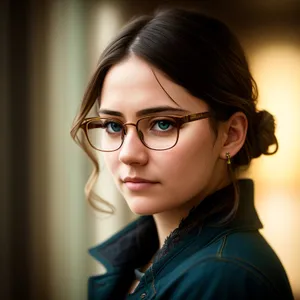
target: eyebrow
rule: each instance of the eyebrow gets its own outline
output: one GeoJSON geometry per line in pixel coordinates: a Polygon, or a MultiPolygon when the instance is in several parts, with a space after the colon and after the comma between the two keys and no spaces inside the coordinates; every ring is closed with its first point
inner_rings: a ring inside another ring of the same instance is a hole
{"type": "MultiPolygon", "coordinates": [[[[138,117],[160,113],[162,112],[167,113],[189,113],[189,111],[180,108],[176,108],[168,106],[161,106],[157,107],[153,107],[144,109],[137,112],[136,115],[138,117]]],[[[98,112],[100,114],[104,114],[121,117],[125,117],[123,116],[125,115],[118,111],[116,111],[105,109],[99,109],[98,112]]]]}

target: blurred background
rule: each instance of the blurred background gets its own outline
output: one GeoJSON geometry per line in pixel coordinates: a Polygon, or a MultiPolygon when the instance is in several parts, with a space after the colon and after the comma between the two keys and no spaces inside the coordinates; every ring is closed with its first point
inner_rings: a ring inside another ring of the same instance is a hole
{"type": "Polygon", "coordinates": [[[1,239],[0,266],[0,283],[1,299],[32,299],[55,300],[86,300],[87,277],[102,271],[100,266],[88,256],[87,249],[104,240],[134,218],[113,186],[110,178],[104,169],[96,188],[99,194],[116,206],[117,212],[112,218],[95,213],[85,201],[84,186],[92,169],[89,161],[71,139],[69,133],[72,122],[89,79],[94,70],[101,52],[112,37],[130,18],[141,13],[149,13],[159,6],[173,6],[199,9],[225,20],[237,34],[245,48],[253,74],[259,86],[259,108],[265,108],[276,116],[278,137],[280,145],[279,151],[275,156],[258,158],[245,175],[255,179],[256,206],[264,225],[263,234],[277,252],[287,271],[296,299],[300,299],[300,217],[300,0],[204,1],[175,1],[59,0],[32,0],[14,1],[2,0],[0,10],[0,89],[1,93],[0,130],[1,143],[0,152],[1,165],[0,170],[0,235],[1,239]]]}

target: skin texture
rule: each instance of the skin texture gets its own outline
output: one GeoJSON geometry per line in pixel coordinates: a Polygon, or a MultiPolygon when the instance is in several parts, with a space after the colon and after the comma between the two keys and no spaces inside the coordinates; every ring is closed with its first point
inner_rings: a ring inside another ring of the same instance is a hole
{"type": "MultiPolygon", "coordinates": [[[[144,215],[153,215],[156,223],[161,246],[166,237],[177,227],[181,219],[186,216],[191,208],[199,203],[208,195],[228,184],[229,179],[226,161],[226,152],[230,152],[232,157],[241,148],[245,139],[247,124],[246,118],[242,113],[237,113],[226,122],[219,125],[218,134],[214,133],[208,119],[200,120],[185,124],[180,131],[178,143],[174,148],[163,151],[157,151],[149,149],[143,145],[138,136],[134,126],[128,126],[128,131],[123,144],[121,148],[115,152],[103,153],[106,165],[110,171],[118,188],[124,197],[129,207],[135,214],[144,215]],[[129,184],[122,182],[127,177],[140,177],[154,182],[145,188],[135,191],[129,188],[129,184]]],[[[138,119],[137,112],[143,109],[161,106],[183,109],[187,112],[176,112],[177,116],[208,111],[209,107],[205,102],[191,95],[182,87],[174,83],[164,76],[161,72],[137,57],[132,55],[110,69],[105,79],[100,99],[100,110],[110,110],[122,113],[123,117],[117,117],[120,121],[136,123],[138,119]],[[153,73],[154,72],[165,91],[161,88],[153,73]]],[[[111,117],[111,115],[99,112],[101,117],[111,117]]]]}

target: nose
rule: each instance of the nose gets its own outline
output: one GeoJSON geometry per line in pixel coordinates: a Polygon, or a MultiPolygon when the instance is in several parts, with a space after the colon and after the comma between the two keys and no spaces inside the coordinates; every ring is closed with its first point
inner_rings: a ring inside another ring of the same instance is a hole
{"type": "Polygon", "coordinates": [[[119,156],[119,161],[120,161],[127,165],[143,165],[147,164],[148,160],[148,148],[144,146],[140,139],[136,130],[137,129],[131,126],[127,128],[126,134],[124,138],[124,141],[120,149],[119,156]]]}

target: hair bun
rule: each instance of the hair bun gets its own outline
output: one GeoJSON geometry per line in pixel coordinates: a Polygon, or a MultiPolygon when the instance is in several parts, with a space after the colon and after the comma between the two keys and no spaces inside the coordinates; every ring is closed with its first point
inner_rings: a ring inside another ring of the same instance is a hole
{"type": "Polygon", "coordinates": [[[275,135],[275,126],[276,128],[274,116],[267,111],[263,110],[256,113],[255,126],[256,140],[253,144],[253,149],[252,158],[256,158],[263,154],[266,155],[271,155],[277,152],[278,148],[278,143],[277,139],[275,135]],[[269,147],[275,144],[275,149],[271,152],[269,152],[269,147]]]}

